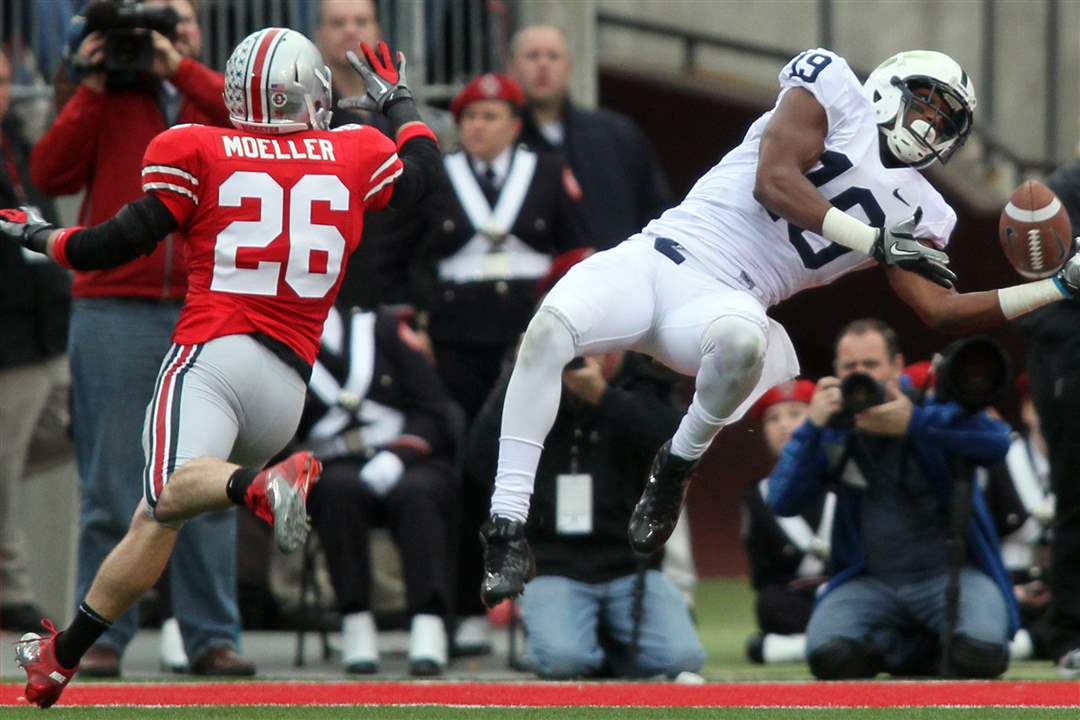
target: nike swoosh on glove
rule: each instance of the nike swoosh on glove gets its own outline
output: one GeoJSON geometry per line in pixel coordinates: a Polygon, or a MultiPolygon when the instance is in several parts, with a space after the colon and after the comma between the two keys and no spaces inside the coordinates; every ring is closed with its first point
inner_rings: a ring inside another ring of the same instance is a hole
{"type": "Polygon", "coordinates": [[[396,52],[396,64],[392,59],[390,48],[383,40],[377,44],[377,52],[366,43],[361,44],[363,61],[351,50],[346,53],[347,58],[352,66],[365,81],[366,91],[365,96],[344,98],[339,101],[339,107],[372,111],[386,112],[394,103],[407,99],[412,99],[412,94],[407,85],[405,74],[406,58],[402,52],[396,52]]]}
{"type": "Polygon", "coordinates": [[[939,250],[925,246],[914,233],[922,216],[922,209],[918,206],[912,216],[890,228],[878,228],[878,236],[870,255],[879,262],[888,266],[895,266],[907,271],[914,272],[935,283],[949,289],[954,287],[957,277],[948,267],[950,261],[947,254],[939,250]]]}

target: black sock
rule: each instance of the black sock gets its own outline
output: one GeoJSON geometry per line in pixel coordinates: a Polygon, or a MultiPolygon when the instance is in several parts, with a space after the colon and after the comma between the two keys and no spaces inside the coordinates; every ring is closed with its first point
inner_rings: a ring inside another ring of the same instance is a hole
{"type": "Polygon", "coordinates": [[[57,661],[65,668],[72,668],[76,666],[83,655],[112,624],[83,602],[79,607],[72,623],[56,638],[55,651],[57,661]]]}
{"type": "Polygon", "coordinates": [[[247,491],[249,487],[257,476],[259,471],[248,467],[240,467],[231,475],[227,483],[226,492],[229,499],[234,503],[238,505],[245,505],[245,499],[247,491]]]}

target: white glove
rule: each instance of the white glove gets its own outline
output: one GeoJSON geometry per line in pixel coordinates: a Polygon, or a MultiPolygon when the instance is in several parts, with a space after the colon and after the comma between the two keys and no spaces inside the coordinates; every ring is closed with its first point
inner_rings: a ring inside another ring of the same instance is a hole
{"type": "Polygon", "coordinates": [[[816,537],[814,537],[810,542],[807,548],[807,552],[823,560],[828,560],[830,553],[830,544],[816,537]]]}
{"type": "Polygon", "coordinates": [[[1052,525],[1055,515],[1055,496],[1051,494],[1030,511],[1030,515],[1036,519],[1042,527],[1048,527],[1052,525]]]}
{"type": "Polygon", "coordinates": [[[1074,252],[1072,256],[1057,273],[1055,277],[1059,282],[1067,290],[1074,301],[1080,299],[1080,236],[1074,239],[1074,252]]]}
{"type": "Polygon", "coordinates": [[[402,461],[396,454],[385,450],[379,452],[360,469],[359,476],[361,481],[368,485],[377,496],[384,497],[394,488],[400,479],[405,469],[402,461]]]}

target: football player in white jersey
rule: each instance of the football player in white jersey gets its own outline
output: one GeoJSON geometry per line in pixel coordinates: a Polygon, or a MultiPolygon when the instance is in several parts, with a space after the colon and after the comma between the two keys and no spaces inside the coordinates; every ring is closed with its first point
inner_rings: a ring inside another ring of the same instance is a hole
{"type": "Polygon", "coordinates": [[[917,170],[949,159],[970,134],[976,102],[972,81],[956,61],[937,51],[907,51],[887,59],[861,85],[844,59],[825,49],[812,49],[798,55],[782,68],[777,103],[751,126],[744,140],[698,181],[683,200],[626,241],[575,266],[547,296],[525,333],[506,396],[490,521],[481,529],[486,553],[482,597],[489,606],[520,593],[534,570],[523,527],[543,442],[558,410],[561,369],[575,357],[628,349],[646,353],[696,380],[696,394],[674,437],[660,449],[629,526],[630,544],[641,554],[653,553],[667,540],[677,520],[692,470],[720,429],[739,418],[765,390],[798,374],[798,362],[785,330],[765,315],[768,307],[808,287],[825,284],[850,271],[883,264],[892,289],[933,329],[963,332],[992,326],[1051,302],[1080,296],[1080,259],[1075,255],[1055,277],[998,290],[957,294],[945,249],[956,221],[955,213],[917,170]]]}

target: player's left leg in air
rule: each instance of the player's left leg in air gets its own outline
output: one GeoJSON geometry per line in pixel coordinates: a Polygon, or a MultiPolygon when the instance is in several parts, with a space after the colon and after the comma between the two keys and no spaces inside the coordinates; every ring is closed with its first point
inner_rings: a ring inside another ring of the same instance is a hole
{"type": "Polygon", "coordinates": [[[196,346],[175,346],[164,361],[153,400],[148,408],[144,436],[147,465],[144,475],[144,499],[135,513],[126,536],[104,560],[71,625],[59,633],[49,619],[42,620],[48,634],[28,633],[16,644],[16,663],[28,674],[24,699],[45,708],[55,703],[78,668],[81,657],[102,634],[157,581],[169,560],[182,522],[203,513],[241,504],[274,527],[278,547],[289,553],[306,541],[309,525],[305,501],[322,468],[312,453],[299,452],[266,469],[258,469],[288,442],[298,425],[306,387],[298,374],[250,336],[233,334],[196,346]],[[221,458],[236,458],[242,465],[221,458]]]}

